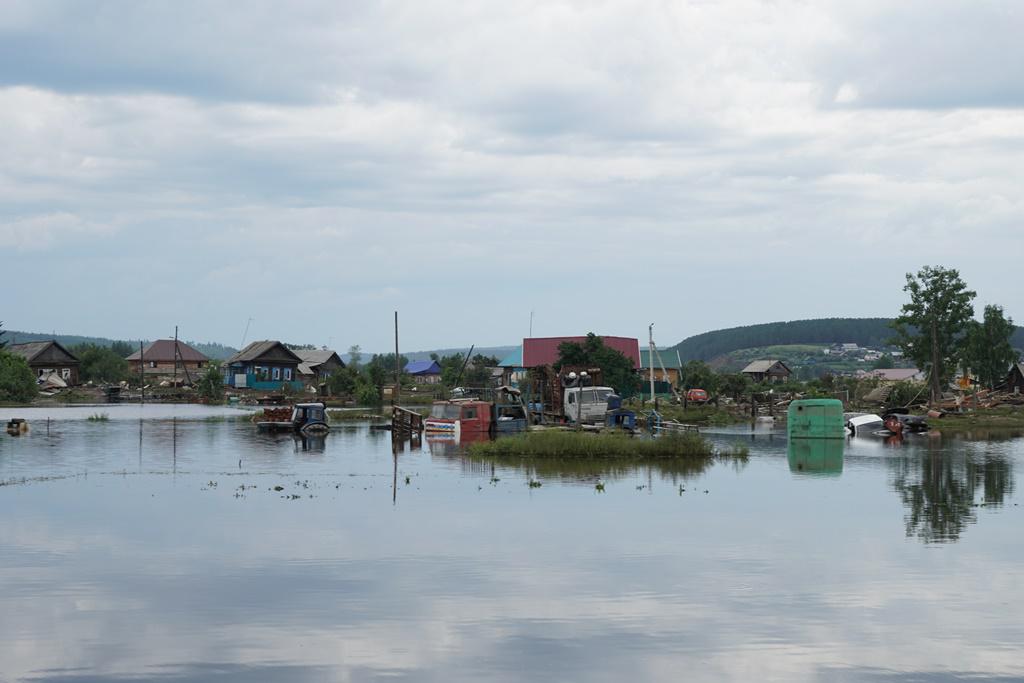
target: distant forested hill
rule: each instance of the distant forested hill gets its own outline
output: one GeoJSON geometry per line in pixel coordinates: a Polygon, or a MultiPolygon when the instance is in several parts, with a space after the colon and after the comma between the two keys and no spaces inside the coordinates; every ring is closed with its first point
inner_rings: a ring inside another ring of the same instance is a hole
{"type": "MultiPolygon", "coordinates": [[[[751,348],[795,344],[823,344],[852,342],[862,346],[878,347],[886,345],[894,335],[889,318],[824,318],[752,325],[712,331],[690,337],[671,348],[677,349],[684,360],[709,360],[734,351],[751,348]]],[[[1018,327],[1010,340],[1016,349],[1024,349],[1024,328],[1018,327]]]]}
{"type": "Polygon", "coordinates": [[[893,330],[889,327],[891,318],[827,318],[760,324],[713,331],[689,337],[672,348],[677,349],[684,360],[708,360],[740,349],[793,344],[823,344],[851,342],[863,346],[883,346],[893,337],[893,330]]]}

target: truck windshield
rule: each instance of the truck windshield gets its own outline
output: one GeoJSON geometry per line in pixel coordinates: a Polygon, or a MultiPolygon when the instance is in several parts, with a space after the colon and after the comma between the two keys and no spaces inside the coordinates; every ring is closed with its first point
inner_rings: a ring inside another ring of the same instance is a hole
{"type": "Polygon", "coordinates": [[[455,420],[460,418],[460,406],[449,404],[436,404],[432,406],[430,417],[434,418],[455,420]]]}
{"type": "Polygon", "coordinates": [[[593,389],[586,389],[582,391],[582,401],[585,403],[606,403],[608,396],[612,393],[611,389],[605,388],[597,388],[593,389]]]}

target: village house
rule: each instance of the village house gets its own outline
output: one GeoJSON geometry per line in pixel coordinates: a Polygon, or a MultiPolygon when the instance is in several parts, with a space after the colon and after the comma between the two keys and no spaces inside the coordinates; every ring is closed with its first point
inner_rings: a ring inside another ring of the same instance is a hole
{"type": "Polygon", "coordinates": [[[38,380],[54,374],[67,385],[71,386],[79,384],[79,360],[69,351],[65,347],[54,340],[48,340],[8,345],[6,351],[24,358],[38,380]]]}
{"type": "Polygon", "coordinates": [[[273,340],[265,340],[251,343],[224,363],[224,382],[226,386],[236,388],[246,388],[267,391],[275,391],[287,388],[299,391],[304,387],[298,375],[298,366],[303,362],[301,358],[279,341],[273,340]]]}
{"type": "Polygon", "coordinates": [[[306,386],[315,388],[324,393],[324,386],[333,373],[344,368],[345,364],[335,351],[326,349],[320,350],[296,350],[295,354],[302,360],[297,369],[299,378],[306,386]]]}
{"type": "MultiPolygon", "coordinates": [[[[559,360],[559,346],[563,343],[570,342],[582,345],[586,342],[587,336],[567,336],[565,337],[527,338],[523,339],[523,367],[528,369],[545,366],[552,366],[559,360]]],[[[608,336],[599,336],[605,346],[617,350],[633,363],[634,369],[639,370],[641,365],[640,360],[639,343],[636,338],[631,338],[608,336]]]]}
{"type": "Polygon", "coordinates": [[[145,376],[177,376],[184,380],[191,378],[194,382],[202,370],[209,366],[209,358],[183,341],[171,339],[161,339],[151,343],[140,351],[135,351],[126,358],[132,372],[138,372],[140,365],[145,376]]]}
{"type": "Polygon", "coordinates": [[[754,383],[780,383],[788,381],[791,374],[790,370],[782,361],[776,360],[755,360],[746,366],[741,372],[749,377],[754,383]]]}
{"type": "Polygon", "coordinates": [[[524,380],[526,376],[526,368],[523,367],[523,351],[522,346],[519,346],[499,362],[498,367],[502,372],[500,382],[501,384],[509,386],[518,387],[520,381],[524,380]]]}
{"type": "Polygon", "coordinates": [[[650,351],[640,349],[640,372],[642,380],[649,380],[652,367],[655,382],[667,382],[674,386],[679,386],[681,375],[681,368],[679,360],[674,352],[667,352],[663,354],[655,354],[652,361],[650,351]]]}
{"type": "Polygon", "coordinates": [[[404,373],[410,375],[415,384],[437,384],[441,382],[441,369],[438,363],[433,360],[422,360],[420,361],[411,361],[405,366],[404,373]]]}
{"type": "Polygon", "coordinates": [[[1024,394],[1024,363],[1014,363],[1010,370],[1009,374],[1006,381],[1006,390],[1014,394],[1024,394]]]}

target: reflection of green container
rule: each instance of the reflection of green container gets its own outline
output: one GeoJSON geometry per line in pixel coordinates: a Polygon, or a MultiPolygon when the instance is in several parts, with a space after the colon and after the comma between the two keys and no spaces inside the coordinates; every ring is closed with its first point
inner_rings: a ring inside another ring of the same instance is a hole
{"type": "Polygon", "coordinates": [[[788,459],[790,470],[794,472],[816,474],[841,474],[843,469],[843,454],[844,440],[836,439],[794,439],[789,441],[788,452],[788,459]]]}
{"type": "Polygon", "coordinates": [[[789,406],[787,415],[788,433],[790,439],[797,438],[845,438],[842,401],[834,399],[806,399],[793,401],[789,406]]]}

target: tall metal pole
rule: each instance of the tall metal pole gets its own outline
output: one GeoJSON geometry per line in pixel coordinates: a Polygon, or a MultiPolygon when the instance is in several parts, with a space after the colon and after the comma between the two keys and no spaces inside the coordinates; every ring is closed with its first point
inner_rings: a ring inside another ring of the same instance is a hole
{"type": "Polygon", "coordinates": [[[392,396],[392,405],[398,405],[398,394],[400,390],[400,375],[401,371],[399,353],[398,322],[398,313],[396,310],[394,313],[395,339],[395,384],[392,396]]]}
{"type": "Polygon", "coordinates": [[[144,373],[144,349],[142,340],[140,340],[140,358],[139,362],[140,382],[140,397],[141,403],[145,403],[144,386],[145,382],[144,373]]]}
{"type": "Polygon", "coordinates": [[[653,323],[651,323],[649,327],[649,377],[651,401],[653,403],[655,399],[654,378],[654,366],[653,361],[655,353],[655,346],[653,338],[653,323]]]}

